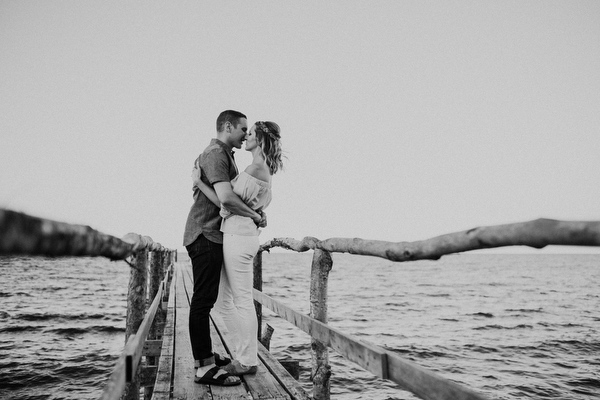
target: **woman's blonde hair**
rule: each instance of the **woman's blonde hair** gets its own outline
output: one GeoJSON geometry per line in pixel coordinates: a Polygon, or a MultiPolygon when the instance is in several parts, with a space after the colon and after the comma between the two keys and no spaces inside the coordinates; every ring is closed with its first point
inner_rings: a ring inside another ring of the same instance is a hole
{"type": "Polygon", "coordinates": [[[255,123],[256,129],[256,134],[257,142],[262,151],[267,165],[270,171],[271,175],[275,174],[278,170],[283,168],[283,154],[281,146],[281,142],[280,129],[279,125],[271,121],[258,121],[255,123]]]}

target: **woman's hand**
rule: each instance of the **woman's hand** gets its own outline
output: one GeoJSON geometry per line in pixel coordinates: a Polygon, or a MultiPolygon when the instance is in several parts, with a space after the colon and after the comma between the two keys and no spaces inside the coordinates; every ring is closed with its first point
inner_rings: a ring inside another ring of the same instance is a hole
{"type": "Polygon", "coordinates": [[[195,186],[200,188],[201,182],[202,184],[201,177],[201,170],[196,166],[194,166],[191,176],[194,186],[195,186]]]}
{"type": "Polygon", "coordinates": [[[254,223],[256,224],[258,228],[265,228],[267,225],[267,218],[266,214],[261,209],[255,211],[258,213],[259,218],[257,217],[253,218],[254,223]]]}

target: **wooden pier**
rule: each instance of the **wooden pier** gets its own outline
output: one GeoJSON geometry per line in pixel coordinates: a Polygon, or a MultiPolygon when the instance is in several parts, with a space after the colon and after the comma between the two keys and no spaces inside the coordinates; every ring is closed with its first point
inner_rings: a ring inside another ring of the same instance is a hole
{"type": "MultiPolygon", "coordinates": [[[[310,398],[300,385],[259,342],[259,362],[257,374],[243,376],[241,386],[223,387],[198,384],[194,382],[195,373],[188,328],[189,304],[194,290],[190,263],[176,263],[168,298],[167,315],[157,376],[153,391],[152,399],[160,400],[175,399],[179,400],[188,399],[252,399],[301,400],[310,398]]],[[[228,338],[224,329],[213,322],[211,326],[211,335],[214,351],[228,356],[228,338]]]]}
{"type": "MultiPolygon", "coordinates": [[[[560,221],[545,219],[513,224],[476,228],[417,242],[391,242],[336,238],[324,240],[308,237],[301,240],[286,238],[274,239],[262,245],[254,261],[255,289],[254,294],[259,322],[263,305],[311,336],[313,389],[310,396],[281,364],[259,343],[259,366],[256,375],[242,377],[242,385],[230,387],[211,386],[193,383],[195,373],[188,328],[189,305],[194,290],[190,262],[177,262],[176,252],[137,234],[127,234],[121,239],[106,235],[87,227],[46,220],[0,209],[0,254],[20,254],[54,256],[98,256],[125,260],[131,268],[129,288],[125,348],[106,384],[101,400],[126,400],[241,399],[305,399],[328,400],[331,369],[328,363],[328,348],[332,349],[380,378],[391,380],[420,398],[428,400],[482,400],[486,397],[402,358],[396,354],[356,339],[327,325],[327,279],[332,266],[331,251],[381,257],[397,262],[424,259],[439,259],[442,255],[478,249],[517,245],[523,245],[539,248],[549,245],[600,246],[600,221],[560,221]],[[313,251],[310,297],[310,315],[297,312],[262,292],[262,252],[278,246],[296,252],[313,251]]],[[[211,329],[214,351],[228,355],[228,335],[214,320],[211,329]]]]}

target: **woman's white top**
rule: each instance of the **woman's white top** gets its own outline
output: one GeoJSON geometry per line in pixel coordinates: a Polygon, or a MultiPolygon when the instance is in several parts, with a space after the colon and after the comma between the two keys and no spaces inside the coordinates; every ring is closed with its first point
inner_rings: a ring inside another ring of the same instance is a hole
{"type": "MultiPolygon", "coordinates": [[[[260,180],[244,171],[231,181],[233,192],[239,196],[252,210],[264,209],[268,206],[272,199],[271,184],[268,182],[260,180]]],[[[233,214],[222,205],[220,214],[223,219],[221,225],[221,232],[246,236],[259,236],[260,230],[250,217],[244,217],[233,214]]]]}

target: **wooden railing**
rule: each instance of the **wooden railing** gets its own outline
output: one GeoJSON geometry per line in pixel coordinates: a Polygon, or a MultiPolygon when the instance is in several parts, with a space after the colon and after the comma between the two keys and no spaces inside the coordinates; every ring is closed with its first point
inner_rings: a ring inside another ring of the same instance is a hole
{"type": "Polygon", "coordinates": [[[358,239],[336,238],[321,241],[310,236],[300,240],[288,238],[276,238],[262,245],[254,262],[255,278],[254,296],[259,318],[262,314],[261,305],[266,306],[280,316],[311,336],[313,399],[328,400],[331,370],[328,361],[327,347],[331,347],[344,357],[354,362],[378,377],[396,382],[422,399],[431,400],[466,400],[485,399],[484,396],[440,376],[377,346],[368,344],[327,325],[327,289],[328,275],[333,265],[330,253],[335,252],[382,257],[396,262],[427,259],[435,260],[444,255],[473,250],[519,245],[541,248],[550,245],[600,246],[600,221],[584,222],[540,219],[528,222],[476,228],[461,232],[453,233],[418,242],[389,242],[358,239]],[[298,312],[262,293],[262,252],[278,247],[299,252],[313,250],[310,297],[310,316],[298,312]]]}
{"type": "MultiPolygon", "coordinates": [[[[267,307],[311,336],[313,395],[314,399],[329,399],[329,391],[331,370],[328,359],[328,347],[381,378],[396,382],[422,399],[431,400],[450,400],[485,399],[482,395],[442,377],[377,346],[365,343],[327,325],[327,289],[328,275],[333,265],[331,251],[381,257],[394,261],[438,259],[443,255],[465,251],[515,245],[521,245],[540,248],[550,245],[600,246],[600,221],[582,222],[540,219],[529,222],[478,228],[415,242],[389,242],[358,239],[336,238],[321,241],[311,237],[298,240],[287,238],[274,239],[262,245],[255,259],[255,297],[259,318],[262,305],[267,307]],[[313,250],[310,296],[310,316],[304,315],[262,293],[262,252],[278,247],[299,252],[313,250]]],[[[161,329],[160,318],[176,252],[137,234],[129,234],[121,239],[103,234],[88,227],[47,220],[12,211],[0,209],[0,255],[101,256],[116,260],[125,260],[131,267],[129,289],[125,348],[107,382],[102,399],[139,399],[140,380],[151,380],[156,373],[156,364],[138,368],[145,347],[160,347],[156,338],[161,329]]],[[[168,397],[170,381],[164,388],[158,389],[168,397]]],[[[151,360],[156,351],[144,354],[151,360]]],[[[145,397],[150,397],[152,388],[147,388],[145,397]]]]}
{"type": "Polygon", "coordinates": [[[139,250],[132,258],[132,267],[129,282],[125,347],[117,362],[115,367],[106,384],[101,400],[140,399],[140,387],[143,386],[145,393],[144,398],[151,399],[157,375],[158,359],[162,345],[161,339],[166,315],[166,301],[168,297],[168,290],[173,270],[174,252],[161,252],[153,251],[150,258],[147,249],[139,250]],[[146,356],[146,363],[140,368],[142,356],[146,356]],[[148,308],[148,301],[152,301],[148,308]]]}
{"type": "Polygon", "coordinates": [[[76,225],[39,218],[8,210],[0,210],[0,255],[35,255],[56,257],[65,256],[100,256],[115,260],[124,260],[131,266],[127,304],[126,333],[126,344],[106,385],[101,399],[139,399],[140,383],[143,379],[152,382],[145,390],[148,398],[151,394],[157,367],[157,363],[152,351],[144,353],[144,347],[160,348],[159,339],[165,315],[164,310],[173,264],[176,259],[176,251],[164,247],[147,236],[130,233],[121,239],[99,232],[87,226],[76,225]],[[150,362],[143,368],[138,368],[143,354],[150,362]]]}

